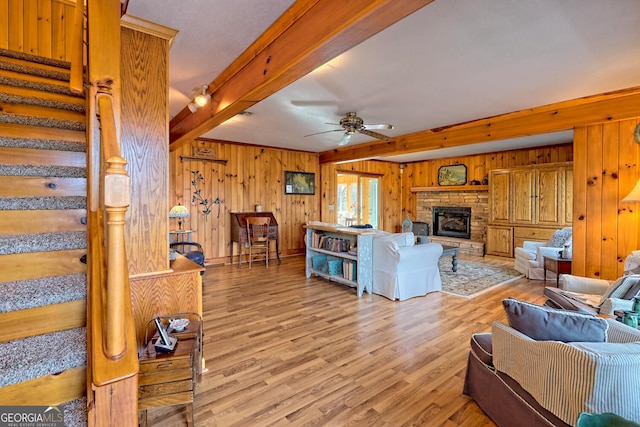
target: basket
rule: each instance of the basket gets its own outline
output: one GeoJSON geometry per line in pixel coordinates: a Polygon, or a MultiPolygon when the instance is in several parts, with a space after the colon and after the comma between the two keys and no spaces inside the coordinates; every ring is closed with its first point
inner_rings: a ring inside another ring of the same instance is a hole
{"type": "Polygon", "coordinates": [[[334,259],[328,261],[328,266],[329,274],[332,275],[342,275],[343,270],[342,268],[343,260],[341,259],[334,259]]]}
{"type": "Polygon", "coordinates": [[[312,266],[313,270],[314,270],[325,273],[328,271],[327,256],[325,255],[316,255],[318,256],[313,256],[311,260],[312,262],[312,266]]]}

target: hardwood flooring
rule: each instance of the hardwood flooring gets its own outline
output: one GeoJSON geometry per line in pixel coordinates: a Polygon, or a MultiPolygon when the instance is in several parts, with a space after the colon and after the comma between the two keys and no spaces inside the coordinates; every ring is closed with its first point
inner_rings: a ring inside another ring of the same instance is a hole
{"type": "MultiPolygon", "coordinates": [[[[334,426],[357,425],[386,426],[495,426],[473,402],[462,394],[470,337],[472,333],[489,331],[492,321],[505,320],[500,300],[510,296],[538,303],[543,303],[543,282],[523,279],[493,289],[471,300],[438,292],[404,301],[391,301],[381,296],[365,294],[359,299],[354,289],[319,278],[304,277],[304,256],[283,258],[282,265],[255,263],[253,268],[232,266],[210,267],[204,276],[203,297],[205,333],[204,348],[207,369],[194,401],[195,426],[334,426]]],[[[150,410],[148,414],[150,426],[186,426],[184,405],[150,410]]],[[[514,262],[486,258],[484,262],[510,265],[514,262]]],[[[477,261],[484,259],[460,257],[477,261]]]]}

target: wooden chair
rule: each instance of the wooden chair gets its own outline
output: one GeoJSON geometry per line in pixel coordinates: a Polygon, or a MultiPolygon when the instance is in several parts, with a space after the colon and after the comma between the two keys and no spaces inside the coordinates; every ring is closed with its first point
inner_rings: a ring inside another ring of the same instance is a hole
{"type": "Polygon", "coordinates": [[[246,219],[247,233],[247,239],[249,247],[249,268],[251,268],[253,258],[261,257],[264,253],[266,267],[268,267],[270,243],[269,238],[269,231],[270,217],[249,217],[246,219]]]}

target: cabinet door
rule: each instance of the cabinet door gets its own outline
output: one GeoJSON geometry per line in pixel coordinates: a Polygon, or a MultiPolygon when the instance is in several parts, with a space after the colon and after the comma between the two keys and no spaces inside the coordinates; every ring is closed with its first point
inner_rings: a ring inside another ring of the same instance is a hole
{"type": "Polygon", "coordinates": [[[512,222],[519,224],[535,224],[535,204],[536,170],[532,168],[527,169],[517,169],[512,171],[511,177],[512,181],[511,184],[513,205],[512,216],[512,222]]]}
{"type": "Polygon", "coordinates": [[[557,226],[563,223],[562,206],[561,197],[562,191],[563,173],[564,169],[560,168],[540,168],[538,171],[536,201],[536,223],[540,225],[550,225],[557,226]]]}
{"type": "Polygon", "coordinates": [[[489,223],[509,223],[511,219],[510,216],[510,171],[492,170],[494,171],[490,171],[489,184],[489,223]]]}
{"type": "Polygon", "coordinates": [[[487,255],[491,255],[507,257],[513,257],[513,227],[497,226],[487,226],[487,233],[486,237],[487,241],[486,246],[486,251],[487,255]]]}
{"type": "Polygon", "coordinates": [[[564,209],[563,214],[564,219],[563,224],[565,226],[572,226],[573,204],[573,171],[571,167],[569,167],[564,169],[564,187],[561,193],[562,201],[562,205],[564,209]]]}

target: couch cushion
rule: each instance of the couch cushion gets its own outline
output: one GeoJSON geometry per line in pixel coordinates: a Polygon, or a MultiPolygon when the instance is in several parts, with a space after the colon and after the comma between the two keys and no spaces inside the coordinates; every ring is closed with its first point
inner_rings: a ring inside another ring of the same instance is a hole
{"type": "Polygon", "coordinates": [[[566,241],[571,239],[572,235],[572,227],[566,227],[556,231],[550,240],[547,246],[554,248],[562,248],[566,241]]]}
{"type": "Polygon", "coordinates": [[[515,249],[515,254],[517,258],[522,259],[531,260],[535,260],[536,258],[536,249],[526,249],[522,247],[518,247],[516,248],[515,249]]]}
{"type": "Polygon", "coordinates": [[[391,243],[393,245],[400,247],[414,246],[415,242],[414,236],[413,232],[407,232],[403,233],[391,233],[379,235],[374,236],[375,239],[382,239],[382,241],[391,243]]]}
{"type": "Polygon", "coordinates": [[[513,328],[535,340],[570,342],[605,342],[607,338],[608,323],[603,319],[571,311],[551,308],[509,298],[502,301],[509,325],[513,328]]]}

